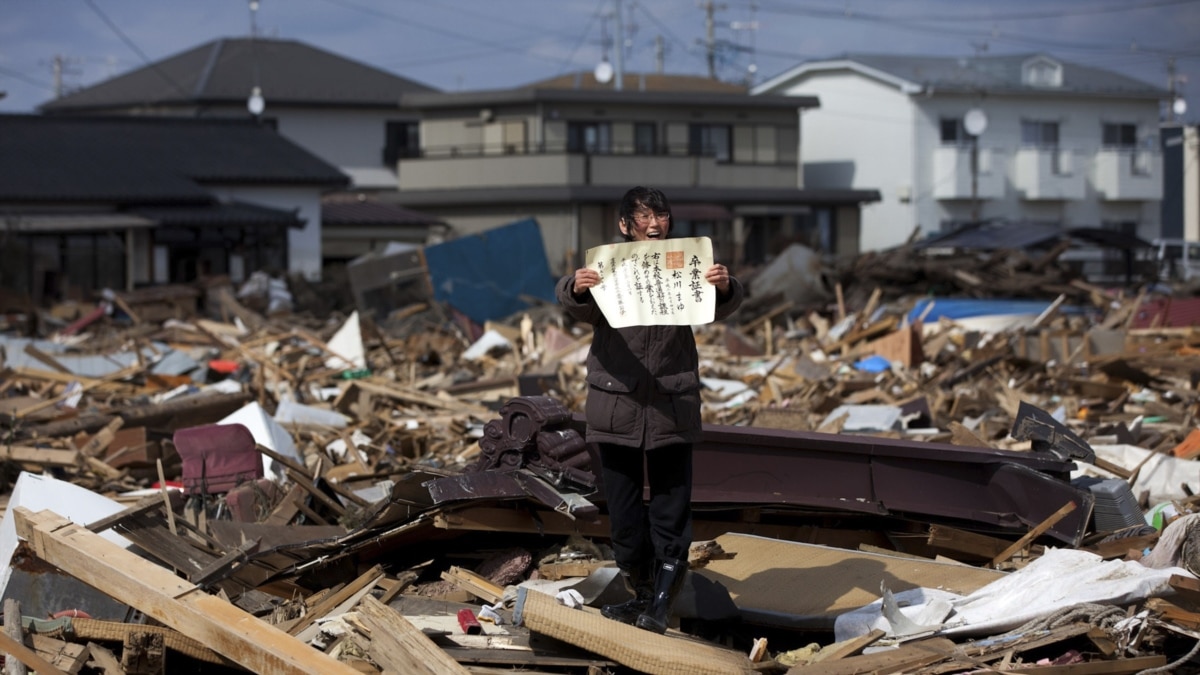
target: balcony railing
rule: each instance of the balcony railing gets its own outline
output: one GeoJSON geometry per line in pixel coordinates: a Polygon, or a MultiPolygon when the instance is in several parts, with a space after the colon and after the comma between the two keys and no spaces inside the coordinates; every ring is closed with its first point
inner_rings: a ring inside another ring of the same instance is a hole
{"type": "Polygon", "coordinates": [[[1093,175],[1093,187],[1105,200],[1116,201],[1122,200],[1135,201],[1158,200],[1162,198],[1162,157],[1158,152],[1128,148],[1103,148],[1096,156],[1093,175]]]}
{"type": "Polygon", "coordinates": [[[1076,152],[1072,150],[1055,147],[1037,146],[1039,147],[1022,147],[1016,152],[1013,175],[1014,188],[1027,200],[1082,200],[1086,193],[1085,172],[1081,170],[1080,162],[1076,152]]]}
{"type": "Polygon", "coordinates": [[[652,154],[612,153],[567,153],[565,142],[532,148],[493,145],[453,146],[425,149],[420,158],[401,158],[398,163],[399,184],[400,190],[433,190],[463,188],[494,188],[548,186],[653,184],[665,187],[682,186],[793,188],[800,187],[796,163],[757,164],[722,161],[715,157],[687,154],[687,146],[661,148],[661,152],[652,154]]]}
{"type": "Polygon", "coordinates": [[[970,146],[945,145],[935,149],[933,155],[934,197],[939,200],[982,199],[999,199],[1004,197],[1006,186],[1006,158],[1003,149],[987,147],[978,148],[977,167],[973,176],[970,146]]]}

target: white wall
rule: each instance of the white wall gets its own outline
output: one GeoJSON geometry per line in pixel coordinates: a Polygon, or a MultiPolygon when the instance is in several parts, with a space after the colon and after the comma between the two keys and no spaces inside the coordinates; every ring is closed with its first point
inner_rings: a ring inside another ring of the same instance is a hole
{"type": "Polygon", "coordinates": [[[270,188],[214,187],[212,191],[221,201],[234,200],[251,203],[256,205],[290,211],[299,207],[297,215],[305,223],[303,228],[288,230],[288,272],[303,275],[306,279],[315,281],[320,279],[322,270],[321,239],[322,229],[320,191],[313,188],[270,188]]]}
{"type": "Polygon", "coordinates": [[[997,161],[1004,162],[1008,187],[1003,198],[982,201],[980,213],[982,218],[1061,220],[1065,226],[1100,226],[1106,221],[1141,220],[1143,238],[1154,238],[1161,229],[1159,201],[1119,202],[1102,200],[1091,182],[1093,163],[1102,143],[1102,124],[1107,123],[1137,123],[1139,141],[1145,139],[1145,147],[1157,148],[1158,106],[1156,102],[1112,99],[1085,99],[1046,96],[1014,97],[916,96],[911,99],[917,108],[916,143],[922,156],[918,159],[920,192],[916,204],[916,220],[936,226],[944,219],[969,219],[971,204],[963,202],[940,202],[932,197],[932,185],[940,178],[932,175],[932,150],[940,144],[939,120],[943,117],[960,117],[973,106],[985,111],[989,124],[979,140],[980,147],[993,150],[997,161]],[[1059,147],[1074,154],[1073,172],[1085,176],[1085,197],[1080,200],[1042,202],[1023,200],[1013,186],[1016,152],[1021,146],[1021,120],[1057,121],[1059,125],[1059,147]]]}
{"type": "Polygon", "coordinates": [[[908,97],[895,87],[844,70],[814,73],[802,82],[775,93],[818,96],[821,107],[802,111],[801,120],[803,179],[805,188],[849,188],[881,191],[882,201],[862,206],[861,245],[863,250],[886,248],[903,243],[910,235],[915,222],[912,205],[905,200],[906,193],[913,190],[914,159],[912,142],[914,120],[908,97]]]}
{"type": "Polygon", "coordinates": [[[282,110],[273,115],[268,107],[266,115],[277,120],[279,133],[353,177],[358,187],[395,188],[395,167],[384,166],[383,153],[386,143],[386,122],[406,119],[406,116],[393,111],[313,110],[282,110]]]}
{"type": "Polygon", "coordinates": [[[1136,123],[1146,148],[1157,148],[1158,103],[1151,101],[1055,96],[973,96],[901,92],[900,87],[844,68],[809,72],[799,80],[768,93],[817,96],[821,107],[802,113],[804,187],[879,189],[882,200],[862,207],[861,251],[898,246],[919,226],[922,235],[938,231],[943,221],[971,219],[975,208],[970,199],[937,200],[933,191],[938,182],[948,177],[933,176],[933,151],[940,146],[940,117],[960,117],[975,105],[985,110],[990,122],[979,143],[1006,178],[1003,198],[980,201],[979,217],[1059,221],[1068,226],[1096,226],[1119,221],[1139,221],[1139,235],[1149,240],[1161,233],[1160,201],[1105,201],[1092,185],[1093,162],[1102,143],[1102,123],[1136,123]],[[1074,172],[1085,177],[1084,199],[1061,201],[1026,201],[1013,187],[1014,156],[1021,145],[1021,122],[1024,118],[1060,122],[1059,145],[1074,153],[1074,172]]]}

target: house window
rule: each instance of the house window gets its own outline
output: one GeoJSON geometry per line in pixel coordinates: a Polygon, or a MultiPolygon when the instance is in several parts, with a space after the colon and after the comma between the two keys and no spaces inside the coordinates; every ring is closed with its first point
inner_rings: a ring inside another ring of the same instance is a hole
{"type": "Polygon", "coordinates": [[[634,153],[640,155],[653,154],[657,154],[657,129],[655,123],[636,123],[634,126],[634,153]]]}
{"type": "Polygon", "coordinates": [[[969,139],[963,126],[962,118],[941,118],[940,123],[940,139],[943,144],[952,145],[966,144],[969,139]]]}
{"type": "Polygon", "coordinates": [[[1021,124],[1023,144],[1049,149],[1057,149],[1059,141],[1059,123],[1052,121],[1023,120],[1021,124]]]}
{"type": "Polygon", "coordinates": [[[729,125],[698,124],[690,124],[689,129],[689,155],[710,156],[721,162],[729,162],[732,156],[732,133],[729,125]]]}
{"type": "Polygon", "coordinates": [[[383,153],[383,164],[390,168],[394,168],[399,159],[420,156],[420,143],[419,122],[413,121],[388,121],[385,127],[386,144],[383,153]]]}
{"type": "Polygon", "coordinates": [[[1134,149],[1137,145],[1137,128],[1136,124],[1117,123],[1103,123],[1102,142],[1104,147],[1111,148],[1134,149]]]}
{"type": "Polygon", "coordinates": [[[608,154],[612,153],[612,142],[611,127],[608,122],[569,122],[567,130],[567,151],[571,153],[608,154]]]}
{"type": "Polygon", "coordinates": [[[1062,87],[1062,65],[1052,60],[1043,58],[1035,58],[1023,64],[1022,78],[1025,85],[1032,87],[1062,87]]]}

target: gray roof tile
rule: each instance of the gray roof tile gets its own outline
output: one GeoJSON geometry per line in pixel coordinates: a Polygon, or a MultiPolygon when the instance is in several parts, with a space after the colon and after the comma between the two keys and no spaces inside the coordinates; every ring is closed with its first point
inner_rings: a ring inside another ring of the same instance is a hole
{"type": "Polygon", "coordinates": [[[260,86],[269,106],[288,105],[383,107],[395,107],[403,94],[436,92],[434,88],[296,41],[241,38],[215,40],[46,103],[38,108],[44,112],[115,109],[148,105],[243,104],[256,84],[260,86]]]}
{"type": "Polygon", "coordinates": [[[1064,93],[1160,98],[1169,93],[1164,89],[1110,70],[1077,64],[1043,54],[1036,53],[964,57],[908,56],[889,54],[850,53],[840,57],[938,91],[949,92],[975,92],[982,89],[988,92],[1058,95],[1064,93]],[[1048,58],[1062,65],[1063,78],[1062,87],[1033,87],[1022,83],[1022,64],[1035,57],[1048,58]]]}
{"type": "Polygon", "coordinates": [[[126,117],[51,117],[27,115],[0,115],[0,201],[54,200],[64,202],[98,200],[129,203],[204,203],[213,199],[205,183],[343,186],[349,179],[337,169],[266,127],[246,120],[126,117]]]}

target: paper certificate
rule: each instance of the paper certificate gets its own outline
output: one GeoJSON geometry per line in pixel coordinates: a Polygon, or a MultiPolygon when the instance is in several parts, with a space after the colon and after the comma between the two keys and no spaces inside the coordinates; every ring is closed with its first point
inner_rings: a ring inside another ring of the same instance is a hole
{"type": "Polygon", "coordinates": [[[637,325],[694,325],[712,322],[715,314],[716,288],[705,280],[704,274],[713,264],[712,241],[707,237],[688,238],[631,242],[603,245],[589,249],[586,254],[586,266],[600,272],[601,284],[590,289],[594,298],[611,326],[620,328],[637,325]]]}

